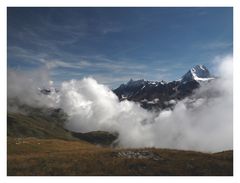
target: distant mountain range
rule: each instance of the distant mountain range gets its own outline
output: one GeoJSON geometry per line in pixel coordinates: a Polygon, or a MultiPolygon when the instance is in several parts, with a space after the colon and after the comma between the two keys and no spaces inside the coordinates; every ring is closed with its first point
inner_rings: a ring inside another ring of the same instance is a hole
{"type": "MultiPolygon", "coordinates": [[[[121,84],[118,88],[114,89],[113,91],[118,97],[120,101],[125,100],[133,101],[140,103],[142,107],[149,110],[154,109],[158,110],[160,109],[171,108],[175,105],[177,100],[181,100],[188,96],[192,96],[191,95],[195,89],[199,88],[202,83],[208,83],[217,78],[212,76],[208,69],[203,65],[196,65],[185,73],[179,80],[175,80],[170,82],[163,81],[148,81],[143,79],[135,81],[131,79],[125,84],[121,84]]],[[[58,92],[60,91],[54,88],[50,88],[48,89],[39,89],[40,93],[47,95],[51,94],[53,92],[58,92]]]]}
{"type": "Polygon", "coordinates": [[[149,109],[153,109],[153,108],[157,109],[170,108],[174,105],[176,100],[180,100],[192,94],[194,90],[198,88],[203,81],[205,83],[215,79],[210,73],[208,69],[203,65],[197,65],[192,68],[178,80],[169,82],[161,81],[151,81],[139,80],[133,81],[131,78],[126,84],[122,84],[117,88],[112,91],[118,96],[120,101],[125,100],[139,102],[143,108],[149,109]]]}

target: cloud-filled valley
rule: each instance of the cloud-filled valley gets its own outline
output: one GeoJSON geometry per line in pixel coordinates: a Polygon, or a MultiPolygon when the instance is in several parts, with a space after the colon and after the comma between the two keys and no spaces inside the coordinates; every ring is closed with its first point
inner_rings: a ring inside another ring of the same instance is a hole
{"type": "MultiPolygon", "coordinates": [[[[60,87],[58,92],[54,91],[52,82],[48,75],[48,71],[42,70],[30,73],[25,73],[10,69],[8,71],[8,99],[16,98],[22,103],[32,106],[62,108],[68,115],[68,120],[65,125],[67,129],[77,132],[84,132],[100,130],[114,132],[118,132],[119,136],[118,141],[119,145],[123,147],[153,147],[203,151],[210,152],[215,152],[234,148],[233,147],[233,96],[232,92],[233,88],[232,82],[232,57],[225,57],[215,65],[219,75],[218,79],[203,85],[191,95],[182,100],[170,101],[176,103],[173,109],[164,109],[160,111],[150,111],[142,108],[139,103],[126,100],[120,101],[116,95],[108,87],[97,82],[94,78],[86,77],[80,80],[72,80],[63,82],[60,87]],[[50,95],[43,95],[39,92],[39,88],[49,88],[53,90],[50,95]]],[[[13,109],[8,107],[9,110],[13,109]]]]}

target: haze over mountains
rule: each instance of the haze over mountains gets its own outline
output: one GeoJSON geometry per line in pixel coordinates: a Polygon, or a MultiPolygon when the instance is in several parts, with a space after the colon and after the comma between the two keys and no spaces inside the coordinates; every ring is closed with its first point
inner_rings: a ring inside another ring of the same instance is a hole
{"type": "MultiPolygon", "coordinates": [[[[56,90],[50,87],[53,87],[52,83],[46,88],[40,92],[38,88],[43,81],[38,82],[25,74],[12,71],[8,71],[8,99],[17,98],[19,102],[33,107],[56,108],[61,108],[68,117],[64,125],[67,130],[75,132],[107,131],[111,133],[118,133],[117,144],[122,147],[154,147],[208,151],[214,152],[223,150],[232,149],[232,57],[226,57],[215,67],[220,71],[217,79],[211,75],[207,68],[201,65],[196,66],[191,69],[179,80],[168,82],[160,81],[130,80],[127,84],[123,84],[118,88],[112,91],[106,86],[100,84],[92,78],[85,78],[81,80],[74,80],[63,82],[60,88],[56,90]]],[[[21,107],[10,105],[7,110],[21,111],[21,107]]],[[[50,83],[47,77],[45,82],[50,83]]]]}
{"type": "MultiPolygon", "coordinates": [[[[130,79],[126,84],[122,84],[117,88],[112,91],[118,96],[120,101],[125,100],[133,101],[140,103],[143,108],[150,109],[154,109],[158,110],[173,106],[173,104],[177,103],[173,100],[181,100],[190,95],[193,94],[193,91],[198,88],[202,85],[212,81],[217,77],[212,76],[207,68],[203,65],[197,65],[192,68],[179,79],[174,81],[169,82],[163,81],[150,81],[142,79],[140,80],[136,80],[130,79]]],[[[59,90],[52,87],[48,88],[39,89],[42,94],[48,95],[59,92],[59,90]]]]}

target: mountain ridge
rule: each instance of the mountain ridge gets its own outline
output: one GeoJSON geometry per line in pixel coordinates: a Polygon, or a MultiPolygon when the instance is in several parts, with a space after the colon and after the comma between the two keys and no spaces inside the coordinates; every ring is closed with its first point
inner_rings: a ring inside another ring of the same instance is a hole
{"type": "Polygon", "coordinates": [[[186,97],[191,95],[195,89],[199,88],[202,82],[208,82],[215,79],[210,73],[208,69],[203,65],[196,65],[183,75],[180,80],[176,80],[169,82],[163,81],[150,81],[142,79],[134,81],[132,78],[126,84],[122,84],[117,88],[112,91],[118,96],[120,101],[125,100],[139,102],[143,108],[149,109],[158,108],[162,109],[167,108],[173,106],[165,103],[169,101],[174,100],[180,100],[186,97]]]}

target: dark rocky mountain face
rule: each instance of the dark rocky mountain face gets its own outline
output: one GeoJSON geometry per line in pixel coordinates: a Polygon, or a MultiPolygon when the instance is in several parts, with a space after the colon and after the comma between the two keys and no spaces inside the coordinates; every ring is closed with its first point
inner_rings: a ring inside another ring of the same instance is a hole
{"type": "Polygon", "coordinates": [[[169,82],[169,83],[162,81],[149,81],[141,80],[133,81],[132,79],[126,84],[121,85],[113,91],[118,97],[120,101],[124,100],[128,100],[132,101],[139,102],[143,108],[150,109],[158,109],[171,108],[174,104],[174,100],[180,100],[186,97],[191,95],[196,88],[200,87],[200,82],[207,82],[214,79],[210,74],[210,73],[206,67],[201,65],[197,65],[190,70],[185,74],[183,76],[181,80],[169,82]]]}
{"type": "Polygon", "coordinates": [[[168,101],[175,100],[180,100],[192,94],[193,91],[201,85],[196,81],[194,80],[184,83],[179,82],[181,81],[174,81],[167,83],[157,82],[153,82],[145,81],[140,83],[142,84],[135,84],[139,82],[139,80],[137,81],[131,81],[135,83],[134,85],[125,84],[114,90],[113,91],[118,97],[120,101],[127,99],[128,100],[132,101],[139,102],[143,108],[150,109],[156,109],[161,108],[159,109],[170,107],[174,104],[173,103],[168,101]]]}

